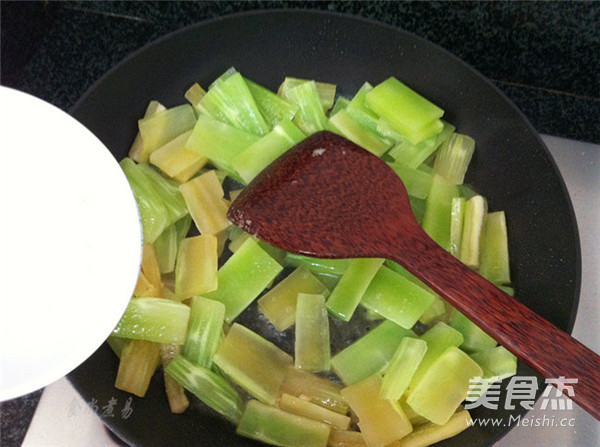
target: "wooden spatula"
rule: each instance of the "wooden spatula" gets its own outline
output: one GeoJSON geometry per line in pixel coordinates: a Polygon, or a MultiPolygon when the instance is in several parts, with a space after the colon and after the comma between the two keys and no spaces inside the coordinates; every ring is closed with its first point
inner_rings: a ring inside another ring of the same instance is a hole
{"type": "Polygon", "coordinates": [[[253,235],[289,252],[323,258],[385,258],[398,262],[423,281],[482,329],[545,377],[577,379],[572,399],[596,418],[600,420],[600,357],[582,344],[535,313],[467,267],[434,242],[422,229],[412,214],[406,189],[396,173],[377,157],[344,138],[329,132],[320,132],[306,139],[279,158],[256,178],[231,205],[228,216],[231,221],[253,235]]]}

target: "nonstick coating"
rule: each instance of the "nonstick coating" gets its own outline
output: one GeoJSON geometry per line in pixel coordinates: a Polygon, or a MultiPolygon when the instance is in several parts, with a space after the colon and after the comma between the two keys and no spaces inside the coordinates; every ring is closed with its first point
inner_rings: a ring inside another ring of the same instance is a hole
{"type": "MultiPolygon", "coordinates": [[[[136,124],[151,98],[173,107],[184,102],[183,93],[196,81],[205,87],[232,65],[247,77],[275,90],[286,76],[314,79],[338,84],[338,94],[351,97],[366,80],[374,84],[394,75],[446,110],[445,119],[457,126],[458,130],[473,137],[478,145],[466,180],[488,199],[490,210],[506,210],[509,231],[512,277],[518,299],[564,330],[571,331],[577,306],[580,282],[580,259],[578,235],[571,203],[559,173],[547,150],[533,128],[512,103],[479,73],[440,47],[399,29],[364,19],[333,13],[294,10],[290,11],[264,11],[231,15],[191,26],[164,37],[138,51],[111,70],[92,87],[73,108],[72,114],[95,133],[118,159],[125,157],[137,130],[136,124]]],[[[233,426],[195,400],[189,410],[181,415],[171,415],[164,395],[162,374],[157,372],[145,399],[133,397],[131,414],[127,418],[115,410],[114,417],[102,417],[107,426],[128,444],[143,446],[244,446],[258,444],[235,435],[233,426]]],[[[68,377],[87,402],[106,405],[112,397],[118,401],[116,409],[121,408],[130,396],[113,387],[118,363],[110,348],[105,344],[68,377]]],[[[496,441],[511,427],[507,426],[471,428],[440,445],[471,446],[488,445],[496,441]]],[[[514,418],[526,410],[487,410],[472,410],[473,417],[514,418]]],[[[256,309],[249,309],[243,319],[264,326],[256,309]]],[[[532,375],[531,370],[520,361],[518,375],[532,375]]],[[[270,338],[278,336],[271,330],[270,338]]]]}

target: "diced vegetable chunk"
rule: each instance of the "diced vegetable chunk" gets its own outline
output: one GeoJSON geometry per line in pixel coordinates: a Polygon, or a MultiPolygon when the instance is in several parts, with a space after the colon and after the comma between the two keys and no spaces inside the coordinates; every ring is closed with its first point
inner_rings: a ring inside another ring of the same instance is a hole
{"type": "Polygon", "coordinates": [[[303,399],[284,393],[283,393],[279,402],[279,408],[288,412],[326,423],[337,429],[344,430],[348,429],[350,422],[350,417],[338,413],[303,399]]]}
{"type": "Polygon", "coordinates": [[[422,227],[432,239],[445,249],[450,251],[450,233],[451,221],[452,199],[459,196],[458,187],[450,183],[442,177],[438,175],[433,175],[432,179],[431,188],[426,200],[426,209],[422,221],[422,227]]]}
{"type": "Polygon", "coordinates": [[[419,339],[409,337],[405,337],[401,342],[396,351],[383,375],[383,381],[381,389],[381,398],[392,401],[398,401],[407,389],[413,377],[427,350],[427,343],[419,339]]]}
{"type": "Polygon", "coordinates": [[[331,358],[330,351],[330,339],[328,315],[325,303],[324,295],[299,293],[297,299],[296,321],[295,336],[295,366],[300,369],[304,369],[313,372],[324,372],[329,371],[331,358]]]}
{"type": "Polygon", "coordinates": [[[247,405],[236,431],[241,435],[273,445],[285,447],[326,447],[331,428],[329,424],[293,414],[274,407],[269,406],[255,400],[250,400],[247,405]]]}
{"type": "Polygon", "coordinates": [[[475,269],[479,267],[480,251],[481,241],[483,229],[487,212],[487,201],[480,195],[476,195],[467,201],[465,205],[464,219],[461,244],[460,257],[459,259],[468,266],[475,269]]]}
{"type": "Polygon", "coordinates": [[[115,387],[141,397],[144,397],[149,386],[150,381],[159,363],[160,353],[160,345],[146,340],[129,340],[125,346],[121,355],[117,377],[115,383],[115,387]]]}
{"type": "Polygon", "coordinates": [[[196,296],[191,299],[190,314],[187,337],[183,349],[183,355],[194,364],[201,367],[210,368],[213,363],[213,357],[222,339],[225,307],[222,303],[199,296],[196,296]]]}
{"type": "Polygon", "coordinates": [[[225,318],[226,322],[231,323],[275,278],[282,271],[282,266],[263,250],[255,240],[249,238],[243,244],[227,261],[217,272],[218,283],[217,290],[204,294],[205,297],[222,302],[226,307],[225,318]]]}
{"type": "Polygon", "coordinates": [[[360,382],[342,389],[342,395],[358,418],[358,425],[367,445],[371,447],[384,447],[402,438],[412,431],[412,425],[398,403],[389,401],[381,398],[380,393],[382,382],[381,376],[374,374],[360,382]]]}
{"type": "Polygon", "coordinates": [[[233,381],[243,388],[249,393],[266,404],[273,405],[280,394],[280,389],[287,367],[291,365],[293,361],[289,355],[273,344],[254,332],[234,322],[213,358],[214,363],[233,381]]]}
{"type": "Polygon", "coordinates": [[[182,241],[177,259],[175,278],[175,293],[178,299],[181,300],[197,295],[212,291],[217,289],[217,265],[218,261],[217,244],[217,239],[214,235],[208,234],[203,234],[199,236],[186,238],[182,241]]]}
{"type": "Polygon", "coordinates": [[[429,422],[415,427],[414,431],[409,434],[403,439],[389,447],[423,447],[431,445],[456,435],[468,428],[471,420],[471,417],[468,411],[465,410],[456,412],[444,425],[440,425],[429,422]]]}
{"type": "Polygon", "coordinates": [[[508,249],[508,242],[506,220],[504,212],[499,211],[490,213],[486,217],[481,244],[481,251],[480,266],[479,270],[480,274],[490,281],[497,284],[510,284],[510,273],[508,249]]]}

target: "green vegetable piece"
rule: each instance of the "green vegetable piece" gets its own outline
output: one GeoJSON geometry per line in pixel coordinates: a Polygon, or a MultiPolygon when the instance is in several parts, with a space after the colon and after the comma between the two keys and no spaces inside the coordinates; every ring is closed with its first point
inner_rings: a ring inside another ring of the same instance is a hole
{"type": "Polygon", "coordinates": [[[479,386],[472,386],[467,397],[467,401],[474,401],[484,394],[493,383],[515,375],[517,371],[517,357],[502,346],[497,346],[492,348],[475,352],[470,355],[473,360],[482,368],[483,374],[479,386]]]}
{"type": "Polygon", "coordinates": [[[145,242],[153,243],[163,232],[166,228],[188,214],[185,202],[178,189],[178,184],[164,177],[148,164],[143,163],[137,164],[130,158],[124,158],[120,164],[133,191],[139,209],[144,239],[145,242]]]}
{"type": "Polygon", "coordinates": [[[447,423],[443,425],[439,425],[429,422],[415,426],[414,430],[405,437],[400,440],[394,447],[420,447],[432,445],[456,435],[468,428],[472,424],[470,415],[468,411],[465,410],[457,412],[451,416],[447,423]]]}
{"type": "Polygon", "coordinates": [[[213,357],[220,343],[223,332],[223,327],[225,310],[225,306],[220,302],[212,300],[200,296],[196,296],[191,299],[190,314],[187,337],[183,349],[183,355],[194,364],[206,368],[210,368],[213,363],[213,357]]]}
{"type": "Polygon", "coordinates": [[[295,87],[291,88],[287,91],[287,98],[297,105],[299,109],[294,118],[294,122],[305,134],[310,135],[319,131],[329,129],[329,122],[324,112],[314,80],[302,83],[295,87]]]}
{"type": "Polygon", "coordinates": [[[328,315],[324,295],[299,293],[297,297],[297,302],[295,336],[295,367],[312,372],[325,372],[329,371],[331,358],[330,351],[330,337],[328,315]]]}
{"type": "Polygon", "coordinates": [[[296,319],[296,314],[297,298],[299,293],[314,294],[325,294],[329,292],[322,283],[309,271],[304,266],[300,266],[282,280],[258,300],[258,305],[261,310],[273,325],[280,331],[284,331],[295,323],[296,319]]]}
{"type": "Polygon", "coordinates": [[[218,258],[217,237],[210,234],[201,234],[201,235],[182,239],[176,265],[175,278],[175,296],[180,301],[191,297],[197,295],[216,290],[218,282],[217,276],[218,258]]]}
{"type": "Polygon", "coordinates": [[[379,374],[374,374],[360,382],[342,389],[342,395],[358,418],[358,425],[365,441],[368,446],[381,447],[387,446],[402,438],[412,431],[412,426],[408,418],[400,406],[398,402],[391,402],[380,397],[382,379],[379,374]]]}
{"type": "Polygon", "coordinates": [[[209,159],[217,168],[223,171],[233,178],[241,180],[239,176],[232,165],[233,160],[249,146],[259,140],[260,136],[250,133],[226,123],[224,123],[206,115],[200,115],[192,133],[186,144],[186,147],[209,159]]]}
{"type": "Polygon", "coordinates": [[[147,162],[150,154],[173,139],[194,127],[196,121],[196,117],[193,108],[188,104],[184,104],[154,114],[138,121],[139,132],[143,141],[145,155],[143,159],[139,159],[140,162],[147,162]]]}
{"type": "Polygon", "coordinates": [[[211,408],[224,416],[233,423],[238,423],[242,417],[243,402],[238,393],[228,381],[218,374],[208,369],[194,364],[183,356],[179,354],[169,362],[165,369],[165,373],[172,378],[186,389],[198,397],[200,400],[211,408]]]}
{"type": "Polygon", "coordinates": [[[285,447],[326,447],[331,428],[329,424],[290,413],[275,407],[269,406],[252,399],[248,403],[236,430],[239,435],[243,436],[273,445],[285,447]]]}
{"type": "Polygon", "coordinates": [[[350,263],[350,259],[326,259],[316,258],[300,255],[290,253],[286,253],[286,257],[285,264],[293,267],[304,266],[310,271],[314,273],[321,273],[335,275],[342,275],[348,267],[350,263]]]}
{"type": "Polygon", "coordinates": [[[427,350],[427,343],[423,340],[409,337],[405,337],[401,342],[393,356],[388,367],[384,372],[381,390],[381,398],[392,401],[398,401],[402,396],[408,387],[413,377],[427,350]]]}
{"type": "Polygon", "coordinates": [[[289,91],[298,86],[305,83],[314,82],[318,96],[324,112],[328,110],[333,106],[336,92],[336,85],[334,84],[290,77],[286,77],[278,90],[279,95],[285,98],[289,98],[289,91]]]}
{"type": "Polygon", "coordinates": [[[461,345],[464,339],[463,335],[460,332],[443,322],[439,322],[422,335],[421,339],[427,342],[427,350],[422,360],[413,377],[409,387],[411,390],[415,388],[434,362],[450,347],[457,347],[461,345]]]}
{"type": "Polygon", "coordinates": [[[507,229],[505,215],[503,211],[489,213],[486,217],[481,244],[481,250],[479,271],[481,275],[490,281],[496,284],[510,284],[510,274],[507,229]]]}
{"type": "Polygon", "coordinates": [[[420,322],[427,325],[441,320],[445,318],[446,312],[446,305],[443,299],[438,296],[439,295],[434,295],[434,300],[431,304],[419,319],[419,323],[420,322]]]}
{"type": "Polygon", "coordinates": [[[411,330],[403,328],[392,321],[387,320],[332,357],[331,364],[333,370],[345,384],[351,385],[385,369],[403,338],[408,336],[417,337],[411,330]]]}
{"type": "Polygon", "coordinates": [[[416,387],[411,392],[406,401],[409,406],[417,413],[423,416],[433,423],[440,425],[447,423],[460,404],[467,396],[470,380],[476,377],[481,377],[483,372],[479,365],[460,349],[456,347],[450,347],[430,366],[416,387]]]}
{"type": "Polygon", "coordinates": [[[414,168],[420,167],[440,146],[455,130],[454,126],[446,122],[442,121],[443,127],[440,133],[421,142],[415,145],[396,132],[386,120],[380,119],[378,123],[377,131],[385,137],[395,142],[395,145],[388,153],[391,157],[407,166],[414,168]]]}
{"type": "Polygon", "coordinates": [[[466,199],[462,197],[453,197],[451,205],[450,239],[450,252],[455,258],[460,258],[462,237],[463,233],[464,219],[466,203],[466,199]]]}
{"type": "Polygon", "coordinates": [[[335,102],[330,112],[330,116],[332,116],[339,112],[339,111],[344,110],[346,109],[350,102],[347,98],[340,96],[335,102]]]}
{"type": "Polygon", "coordinates": [[[383,263],[384,259],[370,259],[352,259],[333,290],[327,301],[327,308],[331,314],[344,321],[349,321],[362,298],[369,284],[383,263]]]}
{"type": "Polygon", "coordinates": [[[400,162],[388,163],[388,165],[398,174],[405,186],[409,195],[421,199],[426,199],[431,187],[432,175],[419,169],[409,167],[400,162]]]}
{"type": "Polygon", "coordinates": [[[442,247],[449,251],[450,249],[450,232],[452,203],[452,199],[459,196],[458,187],[450,183],[442,177],[436,174],[432,178],[431,188],[426,200],[426,209],[422,221],[422,227],[430,237],[442,247]]]}
{"type": "Polygon", "coordinates": [[[388,121],[400,133],[413,143],[416,144],[439,133],[443,126],[440,120],[444,111],[395,78],[392,77],[376,86],[366,94],[366,103],[370,109],[388,121]]]}
{"type": "Polygon", "coordinates": [[[337,429],[344,430],[349,429],[350,417],[325,408],[321,406],[298,397],[283,393],[279,402],[279,408],[285,411],[314,420],[324,422],[337,429]]]}
{"type": "Polygon", "coordinates": [[[287,120],[292,120],[298,110],[298,106],[290,101],[278,95],[266,88],[246,78],[244,78],[247,85],[262,115],[271,128],[273,128],[282,121],[287,120]]]}
{"type": "Polygon", "coordinates": [[[267,134],[271,129],[263,117],[244,79],[240,73],[236,72],[215,83],[213,83],[198,105],[199,109],[208,114],[221,121],[251,134],[261,136],[267,134]]]}
{"type": "Polygon", "coordinates": [[[330,118],[330,122],[338,132],[343,136],[377,156],[381,156],[392,146],[391,142],[382,138],[374,132],[364,126],[345,110],[340,110],[330,118]]]}
{"type": "Polygon", "coordinates": [[[206,298],[217,300],[226,305],[225,322],[231,323],[275,278],[282,271],[282,266],[276,261],[252,238],[248,238],[242,245],[226,262],[219,270],[217,274],[218,282],[218,288],[214,291],[204,294],[206,298]]]}
{"type": "Polygon", "coordinates": [[[434,164],[434,172],[443,176],[451,183],[456,184],[462,184],[469,164],[473,155],[475,146],[475,141],[469,136],[456,133],[453,133],[441,146],[437,152],[434,164]]]}
{"type": "Polygon", "coordinates": [[[379,116],[369,108],[366,102],[366,97],[367,93],[373,90],[373,86],[366,81],[352,99],[346,110],[352,117],[364,127],[383,137],[377,130],[377,125],[379,120],[379,116]]]}
{"type": "Polygon", "coordinates": [[[190,311],[188,306],[172,300],[160,298],[131,298],[121,319],[111,334],[120,337],[164,343],[172,343],[183,344],[185,340],[190,311]]]}
{"type": "Polygon", "coordinates": [[[463,335],[464,339],[463,343],[459,347],[468,353],[470,353],[489,349],[494,347],[498,344],[495,340],[467,318],[465,315],[454,309],[452,312],[452,316],[450,322],[450,326],[459,331],[463,335]]]}
{"type": "Polygon", "coordinates": [[[466,201],[465,207],[464,219],[461,243],[460,260],[469,267],[475,269],[479,268],[480,250],[483,229],[487,212],[487,202],[484,197],[477,195],[466,201]]]}
{"type": "Polygon", "coordinates": [[[175,268],[175,265],[180,244],[183,239],[187,234],[191,225],[192,220],[190,215],[186,215],[173,224],[166,228],[160,236],[154,241],[153,245],[157,256],[160,272],[163,274],[173,272],[175,268]]]}
{"type": "Polygon", "coordinates": [[[301,397],[311,402],[340,414],[345,415],[348,411],[348,405],[342,397],[340,393],[342,386],[337,383],[315,374],[289,366],[286,370],[280,392],[298,397],[301,397]]]}
{"type": "Polygon", "coordinates": [[[214,363],[233,381],[259,400],[270,405],[274,404],[280,393],[280,389],[287,367],[293,364],[292,357],[273,344],[254,332],[238,324],[234,323],[223,340],[213,358],[214,363]]]}
{"type": "Polygon", "coordinates": [[[417,285],[389,268],[382,266],[378,271],[366,290],[361,301],[361,305],[376,312],[386,318],[407,329],[411,328],[432,303],[434,295],[429,291],[417,285]]]}
{"type": "Polygon", "coordinates": [[[288,119],[284,119],[277,124],[270,133],[264,136],[259,140],[249,146],[233,159],[231,164],[233,168],[247,185],[253,178],[282,154],[305,138],[304,133],[288,119]]]}

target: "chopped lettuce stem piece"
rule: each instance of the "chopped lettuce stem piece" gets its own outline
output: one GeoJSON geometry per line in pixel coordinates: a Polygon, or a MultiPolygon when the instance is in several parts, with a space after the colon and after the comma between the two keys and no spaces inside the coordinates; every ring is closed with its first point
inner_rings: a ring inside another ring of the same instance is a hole
{"type": "Polygon", "coordinates": [[[314,294],[325,294],[329,292],[322,283],[309,271],[304,266],[300,266],[278,283],[258,300],[258,306],[263,313],[269,320],[279,331],[283,331],[287,329],[295,323],[296,319],[297,298],[299,293],[314,294]]]}
{"type": "Polygon", "coordinates": [[[302,83],[295,87],[288,89],[286,97],[297,105],[299,109],[294,118],[294,122],[305,134],[310,135],[316,132],[329,129],[329,121],[323,110],[319,97],[315,82],[311,81],[302,83]]]}
{"type": "Polygon", "coordinates": [[[237,128],[226,123],[221,122],[207,115],[200,115],[186,144],[186,148],[193,150],[199,155],[208,158],[212,164],[236,180],[240,179],[231,164],[234,158],[253,143],[259,140],[260,136],[245,131],[237,128]]]}
{"type": "Polygon", "coordinates": [[[503,211],[488,213],[486,218],[481,245],[481,250],[479,271],[481,275],[493,283],[505,285],[510,283],[510,274],[506,218],[503,211]]]}
{"type": "Polygon", "coordinates": [[[405,337],[401,342],[393,356],[388,367],[384,372],[381,390],[381,398],[392,401],[398,401],[402,396],[408,387],[413,376],[424,356],[427,350],[427,343],[423,340],[409,337],[405,337]]]}
{"type": "Polygon", "coordinates": [[[409,167],[400,162],[388,163],[388,165],[398,174],[405,186],[409,195],[421,199],[426,199],[431,187],[432,175],[419,169],[409,167]]]}
{"type": "Polygon", "coordinates": [[[157,255],[159,267],[161,274],[169,273],[174,271],[178,252],[181,242],[188,232],[192,221],[191,216],[188,214],[176,222],[165,229],[161,235],[157,238],[153,244],[157,255]]]}
{"type": "Polygon", "coordinates": [[[280,388],[288,366],[292,365],[292,357],[273,344],[249,329],[234,322],[229,330],[213,358],[214,363],[233,381],[259,400],[269,405],[273,405],[276,401],[280,394],[280,388]]]}
{"type": "Polygon", "coordinates": [[[273,129],[273,130],[245,149],[233,159],[231,164],[233,168],[239,175],[246,185],[251,182],[254,177],[281,155],[296,144],[305,138],[304,133],[293,123],[287,119],[283,119],[273,129]]]}
{"type": "MultiPolygon", "coordinates": [[[[144,162],[148,161],[149,152],[146,151],[143,139],[138,129],[138,131],[130,149],[128,156],[132,159],[138,162],[144,162]]],[[[166,107],[157,101],[153,100],[148,105],[144,114],[144,118],[148,118],[154,115],[159,112],[166,110],[166,107]]]]}
{"type": "Polygon", "coordinates": [[[333,107],[330,112],[330,116],[334,116],[336,114],[340,111],[346,109],[350,102],[351,101],[341,95],[335,102],[333,107]]]}
{"type": "Polygon", "coordinates": [[[412,426],[408,418],[398,403],[380,398],[382,379],[379,374],[374,374],[360,382],[342,389],[342,395],[358,418],[358,425],[367,445],[371,447],[384,447],[402,438],[412,431],[412,426]]]}
{"type": "Polygon", "coordinates": [[[463,335],[460,332],[443,322],[439,322],[422,335],[421,339],[427,342],[428,348],[411,381],[410,390],[414,389],[424,375],[435,361],[450,347],[457,347],[461,345],[464,339],[463,335]]]}
{"type": "Polygon", "coordinates": [[[116,388],[133,394],[140,397],[144,397],[147,391],[151,379],[160,361],[160,344],[142,340],[130,340],[128,344],[124,347],[120,359],[119,367],[115,383],[116,388]]]}
{"type": "Polygon", "coordinates": [[[279,401],[279,408],[285,411],[315,420],[321,421],[326,423],[337,429],[344,430],[348,429],[350,424],[350,417],[341,414],[295,396],[289,394],[283,393],[279,401]]]}
{"type": "Polygon", "coordinates": [[[215,235],[226,229],[231,225],[227,217],[228,205],[223,201],[224,193],[223,188],[219,182],[215,172],[211,170],[181,185],[180,190],[191,215],[199,231],[203,234],[208,234],[215,235]]]}
{"type": "Polygon", "coordinates": [[[394,271],[384,266],[381,266],[364,293],[360,303],[363,306],[378,313],[386,318],[407,329],[411,329],[421,316],[433,302],[434,296],[432,292],[418,285],[394,271]]]}
{"type": "Polygon", "coordinates": [[[395,142],[395,146],[387,153],[398,162],[401,162],[407,166],[414,168],[422,166],[425,162],[455,130],[455,127],[448,123],[442,120],[443,128],[441,132],[435,136],[421,142],[415,145],[399,134],[397,134],[386,120],[380,119],[378,122],[377,132],[388,138],[395,142]]]}
{"type": "Polygon", "coordinates": [[[193,85],[188,88],[184,95],[185,99],[196,109],[198,105],[206,94],[206,90],[203,89],[198,83],[194,83],[193,85]]]}
{"type": "Polygon", "coordinates": [[[240,435],[273,445],[285,447],[326,447],[331,428],[329,424],[293,414],[278,408],[269,406],[255,400],[250,400],[235,431],[240,435]]]}
{"type": "Polygon", "coordinates": [[[377,124],[379,120],[379,116],[369,108],[366,102],[366,94],[372,90],[373,86],[366,81],[349,103],[346,111],[357,121],[364,127],[369,129],[379,135],[383,137],[377,130],[377,124]]]}
{"type": "Polygon", "coordinates": [[[297,267],[303,265],[309,270],[314,273],[323,273],[337,275],[342,275],[345,271],[350,263],[350,259],[326,259],[316,258],[300,255],[289,253],[287,253],[285,261],[286,265],[297,267]]]}
{"type": "Polygon", "coordinates": [[[299,293],[297,297],[297,301],[295,335],[295,367],[313,372],[325,372],[329,371],[331,358],[330,349],[330,336],[328,315],[324,296],[319,294],[311,294],[299,293]]]}
{"type": "Polygon", "coordinates": [[[168,176],[179,183],[183,183],[189,180],[193,176],[208,162],[207,158],[186,147],[187,142],[192,133],[192,129],[182,134],[161,147],[151,154],[149,159],[150,163],[157,167],[168,176]]]}
{"type": "Polygon", "coordinates": [[[310,82],[314,82],[324,113],[333,106],[336,92],[336,85],[334,84],[290,77],[286,77],[278,90],[279,95],[285,98],[289,98],[289,90],[303,84],[310,82]]]}
{"type": "Polygon", "coordinates": [[[475,401],[481,397],[493,383],[515,375],[517,371],[517,357],[502,346],[492,348],[475,352],[470,355],[473,360],[482,368],[483,372],[482,378],[477,386],[471,386],[466,401],[475,401]]]}
{"type": "Polygon", "coordinates": [[[144,156],[135,161],[147,162],[150,154],[167,143],[183,133],[192,129],[196,122],[196,117],[193,109],[188,103],[153,114],[149,118],[144,118],[138,121],[139,132],[143,140],[144,148],[144,156]]]}
{"type": "Polygon", "coordinates": [[[345,415],[348,411],[348,405],[342,397],[340,393],[342,386],[337,383],[315,374],[290,366],[286,369],[283,381],[281,385],[281,393],[284,393],[305,399],[311,402],[340,414],[345,415]]]}
{"type": "Polygon", "coordinates": [[[184,344],[190,312],[190,308],[186,305],[164,298],[143,297],[131,299],[121,319],[112,333],[115,336],[127,338],[151,341],[161,343],[173,343],[184,344]]]}
{"type": "Polygon", "coordinates": [[[431,238],[446,250],[450,250],[450,227],[451,221],[452,199],[459,196],[458,187],[450,183],[439,175],[435,174],[432,178],[431,188],[427,197],[425,213],[422,220],[422,227],[431,238]]]}
{"type": "Polygon", "coordinates": [[[497,344],[495,340],[467,318],[464,314],[463,314],[454,308],[450,322],[450,326],[459,331],[463,335],[464,339],[463,343],[459,347],[463,350],[468,353],[494,348],[497,344]]]}
{"type": "Polygon", "coordinates": [[[434,300],[432,303],[422,315],[419,319],[420,323],[428,325],[434,322],[440,321],[444,319],[446,315],[446,305],[443,299],[436,294],[434,296],[434,300]]]}
{"type": "Polygon", "coordinates": [[[164,177],[150,166],[143,163],[137,164],[130,158],[124,158],[120,163],[134,194],[138,206],[145,242],[153,243],[167,227],[186,215],[188,212],[183,199],[177,188],[178,184],[164,177]]]}
{"type": "Polygon", "coordinates": [[[226,307],[225,318],[226,322],[230,323],[256,298],[263,292],[282,270],[282,266],[265,251],[253,238],[248,238],[217,272],[218,283],[217,289],[203,295],[207,298],[222,302],[226,307]]]}
{"type": "Polygon", "coordinates": [[[272,129],[274,127],[280,122],[284,120],[292,120],[298,110],[298,106],[285,98],[254,82],[246,78],[244,78],[247,85],[261,113],[272,129]]]}
{"type": "Polygon", "coordinates": [[[212,116],[218,120],[231,125],[246,132],[260,136],[267,134],[271,129],[262,115],[244,79],[240,73],[236,72],[215,83],[213,83],[198,105],[200,110],[212,116]]]}
{"type": "Polygon", "coordinates": [[[480,366],[465,353],[457,347],[450,347],[433,363],[407,398],[406,403],[416,412],[435,424],[442,425],[446,424],[462,402],[467,396],[470,380],[481,376],[483,372],[480,366]]]}
{"type": "Polygon", "coordinates": [[[469,136],[457,133],[453,133],[441,146],[437,152],[434,164],[434,171],[444,177],[450,182],[456,184],[462,184],[469,164],[473,155],[475,146],[475,141],[469,136]]]}
{"type": "Polygon", "coordinates": [[[368,447],[361,433],[357,431],[347,430],[339,430],[335,428],[331,430],[330,436],[328,442],[328,447],[368,447]]]}
{"type": "Polygon", "coordinates": [[[222,303],[199,296],[196,296],[191,299],[190,312],[190,317],[187,336],[183,349],[183,355],[193,363],[198,366],[209,368],[213,365],[213,357],[220,343],[223,330],[225,307],[222,303]]]}
{"type": "Polygon", "coordinates": [[[438,425],[430,422],[418,426],[409,434],[398,442],[390,445],[390,447],[424,447],[432,445],[456,435],[468,428],[470,425],[471,418],[470,413],[466,410],[456,412],[444,425],[438,425]]]}
{"type": "Polygon", "coordinates": [[[165,368],[165,373],[174,379],[190,392],[197,396],[200,400],[211,408],[224,416],[233,423],[238,423],[241,417],[243,406],[243,402],[237,391],[233,387],[227,380],[218,374],[208,369],[195,365],[183,356],[179,355],[174,358],[165,368]]]}
{"type": "Polygon", "coordinates": [[[462,197],[453,197],[451,205],[450,239],[450,252],[455,258],[460,258],[462,235],[463,234],[464,218],[466,203],[466,199],[462,197]]]}
{"type": "Polygon", "coordinates": [[[440,119],[444,111],[404,84],[396,78],[392,77],[376,86],[366,94],[366,103],[370,109],[388,121],[397,131],[416,144],[439,133],[442,127],[440,119]]]}
{"type": "Polygon", "coordinates": [[[408,336],[417,337],[412,330],[405,329],[391,321],[385,320],[374,329],[367,333],[340,352],[333,356],[331,361],[332,369],[346,385],[351,385],[385,369],[403,338],[408,336]]]}
{"type": "Polygon", "coordinates": [[[352,259],[333,290],[327,301],[327,308],[331,314],[344,321],[349,321],[362,298],[367,288],[384,261],[383,259],[352,259]]]}
{"type": "Polygon", "coordinates": [[[474,269],[478,269],[480,262],[480,249],[483,229],[487,213],[487,201],[483,196],[477,195],[466,201],[465,207],[463,227],[461,243],[460,258],[461,262],[474,269]]]}
{"type": "Polygon", "coordinates": [[[203,235],[186,238],[182,240],[177,259],[175,274],[175,292],[177,299],[181,301],[190,297],[213,291],[217,289],[217,274],[218,264],[217,237],[210,234],[201,234],[203,235]]]}
{"type": "MultiPolygon", "coordinates": [[[[175,414],[180,414],[186,411],[190,403],[183,387],[171,377],[163,372],[165,387],[165,391],[171,412],[175,414]]],[[[181,346],[177,344],[172,343],[170,344],[160,344],[160,357],[163,368],[167,366],[181,351],[181,346]]]]}
{"type": "Polygon", "coordinates": [[[392,146],[392,142],[384,139],[369,129],[363,126],[351,115],[345,110],[340,110],[334,115],[330,117],[330,122],[339,133],[343,136],[377,156],[381,156],[392,146]]]}

